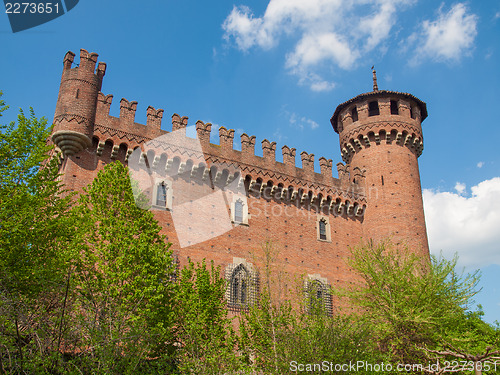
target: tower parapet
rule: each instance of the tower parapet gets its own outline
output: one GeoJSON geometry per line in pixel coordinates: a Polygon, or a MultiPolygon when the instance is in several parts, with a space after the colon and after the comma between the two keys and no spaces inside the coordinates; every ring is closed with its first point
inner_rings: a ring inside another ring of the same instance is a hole
{"type": "Polygon", "coordinates": [[[82,49],[80,53],[80,62],[79,66],[72,68],[75,54],[70,51],[66,53],[63,62],[63,70],[54,119],[54,131],[52,135],[52,140],[64,155],[72,155],[90,146],[95,120],[98,95],[106,69],[106,63],[100,62],[96,67],[98,55],[82,49]]]}

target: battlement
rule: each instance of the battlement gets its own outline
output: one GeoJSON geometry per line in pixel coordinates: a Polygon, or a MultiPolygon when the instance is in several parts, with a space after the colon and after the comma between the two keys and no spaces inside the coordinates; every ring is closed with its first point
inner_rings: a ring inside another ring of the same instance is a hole
{"type": "Polygon", "coordinates": [[[99,62],[96,71],[96,66],[98,57],[98,53],[90,53],[84,49],[80,49],[80,61],[79,66],[72,68],[74,61],[75,54],[71,51],[67,52],[63,60],[63,70],[66,71],[74,69],[78,69],[78,71],[93,74],[95,74],[102,80],[105,74],[106,68],[106,63],[102,62],[99,62]]]}
{"type": "MultiPolygon", "coordinates": [[[[222,126],[218,128],[219,145],[210,143],[212,124],[198,120],[195,125],[198,138],[204,147],[204,152],[214,157],[240,162],[252,161],[262,168],[278,171],[282,174],[309,180],[316,183],[332,184],[339,179],[334,179],[332,173],[332,160],[323,157],[319,158],[320,170],[318,174],[314,169],[314,154],[304,151],[300,153],[302,168],[296,168],[296,150],[285,145],[282,149],[283,161],[276,161],[276,150],[277,144],[266,139],[261,140],[262,156],[256,156],[255,151],[256,136],[250,136],[245,133],[241,134],[241,151],[234,149],[234,142],[235,130],[222,126]]],[[[99,132],[123,134],[123,137],[133,142],[135,147],[158,136],[170,132],[160,128],[164,110],[155,108],[150,105],[147,109],[147,121],[146,125],[135,123],[135,115],[137,107],[137,102],[128,100],[124,98],[120,100],[120,114],[118,118],[109,115],[110,108],[114,95],[105,95],[99,91],[97,104],[96,125],[99,132]]],[[[185,131],[188,124],[188,117],[173,113],[172,118],[172,124],[171,131],[185,131]]]]}
{"type": "MultiPolygon", "coordinates": [[[[202,147],[205,167],[208,172],[215,164],[224,170],[226,177],[231,176],[232,170],[237,170],[242,174],[239,178],[245,180],[248,188],[259,186],[258,191],[263,193],[267,188],[274,193],[279,186],[280,197],[291,199],[293,191],[300,197],[302,203],[314,201],[315,197],[321,197],[319,203],[326,204],[328,197],[328,204],[343,204],[336,210],[341,213],[342,207],[352,206],[349,212],[361,217],[367,202],[364,193],[364,181],[359,177],[354,184],[348,168],[339,173],[339,179],[332,176],[332,160],[324,157],[319,158],[320,172],[314,171],[314,154],[304,151],[300,153],[302,168],[296,167],[296,150],[285,145],[282,148],[282,161],[276,160],[276,143],[265,139],[261,141],[262,157],[255,154],[256,137],[244,133],[240,135],[241,151],[234,149],[235,130],[222,126],[218,128],[219,144],[210,143],[212,124],[198,120],[195,125],[197,137],[202,147]]],[[[164,109],[156,109],[150,105],[147,109],[147,125],[134,122],[138,102],[121,99],[119,117],[109,115],[113,95],[105,95],[99,91],[97,102],[96,122],[94,128],[93,142],[97,155],[104,159],[117,159],[127,163],[133,150],[138,148],[142,150],[140,164],[154,166],[172,173],[177,173],[185,166],[196,169],[200,168],[200,163],[187,153],[179,156],[177,145],[162,141],[161,147],[152,149],[146,146],[156,139],[165,139],[162,135],[171,134],[188,139],[186,132],[188,117],[173,113],[172,118],[172,126],[169,131],[161,129],[161,121],[164,113],[164,109]]],[[[218,173],[212,170],[214,177],[218,173]]],[[[193,169],[192,176],[197,175],[193,169]]]]}

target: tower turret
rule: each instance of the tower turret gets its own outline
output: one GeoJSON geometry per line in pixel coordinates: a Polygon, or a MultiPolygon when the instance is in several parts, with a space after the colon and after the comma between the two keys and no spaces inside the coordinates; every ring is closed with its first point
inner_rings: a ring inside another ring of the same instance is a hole
{"type": "Polygon", "coordinates": [[[96,66],[98,55],[95,53],[90,53],[83,49],[80,50],[80,63],[78,67],[71,68],[76,54],[70,51],[66,53],[63,62],[63,70],[58,99],[54,119],[54,128],[52,136],[52,140],[61,150],[65,156],[72,155],[90,146],[96,113],[96,107],[98,94],[101,88],[103,78],[106,68],[106,64],[101,62],[96,66]]]}
{"type": "MultiPolygon", "coordinates": [[[[331,118],[331,123],[334,129],[340,136],[340,145],[343,161],[350,165],[350,171],[358,168],[366,171],[365,186],[368,203],[364,218],[363,229],[364,237],[379,240],[390,238],[397,242],[401,241],[406,242],[412,251],[427,257],[429,253],[424,214],[418,161],[423,149],[423,140],[421,123],[427,116],[426,104],[411,94],[377,89],[375,70],[373,71],[374,87],[372,92],[361,94],[339,105],[331,118]]],[[[356,176],[351,174],[351,181],[355,181],[356,176]]]]}

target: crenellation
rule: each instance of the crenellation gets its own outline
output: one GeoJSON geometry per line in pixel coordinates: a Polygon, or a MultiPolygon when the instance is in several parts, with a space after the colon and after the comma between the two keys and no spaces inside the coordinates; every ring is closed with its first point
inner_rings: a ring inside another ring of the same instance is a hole
{"type": "Polygon", "coordinates": [[[276,142],[270,142],[269,140],[265,139],[260,143],[262,143],[263,157],[265,161],[269,164],[273,163],[273,165],[276,161],[275,153],[276,147],[276,142]]]}
{"type": "Polygon", "coordinates": [[[94,73],[95,71],[98,55],[97,53],[90,53],[84,49],[80,49],[80,60],[79,69],[94,73]]]}
{"type": "Polygon", "coordinates": [[[341,182],[343,182],[347,180],[349,180],[349,170],[348,165],[344,165],[343,163],[339,162],[337,165],[338,177],[341,182]]]}
{"type": "Polygon", "coordinates": [[[211,130],[212,124],[210,123],[204,123],[203,121],[199,120],[196,123],[196,128],[198,139],[199,139],[201,144],[206,145],[210,143],[211,130]]]}
{"type": "Polygon", "coordinates": [[[147,119],[146,126],[151,127],[155,127],[153,128],[160,129],[161,127],[161,123],[164,112],[164,110],[163,109],[159,109],[157,110],[153,107],[152,106],[148,106],[147,111],[147,119]]]}
{"type": "Polygon", "coordinates": [[[187,125],[188,125],[188,117],[186,116],[181,117],[176,113],[175,112],[172,116],[172,132],[180,130],[184,132],[185,133],[187,125]]]}
{"type": "Polygon", "coordinates": [[[295,148],[291,148],[286,145],[282,147],[282,150],[283,162],[285,165],[286,170],[290,173],[294,172],[296,168],[296,163],[295,158],[296,154],[296,150],[295,148]]]}
{"type": "Polygon", "coordinates": [[[332,163],[333,163],[332,159],[327,159],[324,157],[320,157],[319,160],[321,174],[327,178],[328,180],[332,178],[332,163]]]}
{"type": "Polygon", "coordinates": [[[105,74],[107,65],[106,64],[106,63],[101,61],[101,62],[98,63],[96,74],[100,81],[102,82],[102,80],[105,74]]]}
{"type": "Polygon", "coordinates": [[[302,168],[306,176],[312,176],[314,173],[314,154],[308,154],[307,152],[303,151],[302,151],[300,155],[301,155],[302,164],[302,168]]]}
{"type": "Polygon", "coordinates": [[[129,102],[126,98],[122,98],[120,102],[120,121],[124,124],[129,125],[134,124],[135,120],[135,115],[137,107],[137,101],[135,101],[129,102]]]}
{"type": "Polygon", "coordinates": [[[233,129],[227,129],[223,126],[222,125],[219,129],[219,143],[223,152],[227,152],[228,151],[233,150],[233,143],[235,130],[233,129]]]}
{"type": "Polygon", "coordinates": [[[244,156],[244,157],[253,156],[255,155],[255,145],[256,137],[254,136],[249,136],[245,133],[244,132],[241,136],[241,151],[244,156]]]}
{"type": "Polygon", "coordinates": [[[75,53],[71,52],[73,51],[68,51],[65,56],[63,60],[63,69],[65,70],[70,70],[74,61],[75,53]]]}
{"type": "Polygon", "coordinates": [[[99,117],[103,116],[101,117],[109,116],[110,108],[110,107],[112,103],[113,96],[112,94],[106,95],[105,95],[101,92],[98,93],[97,102],[97,116],[99,117]]]}

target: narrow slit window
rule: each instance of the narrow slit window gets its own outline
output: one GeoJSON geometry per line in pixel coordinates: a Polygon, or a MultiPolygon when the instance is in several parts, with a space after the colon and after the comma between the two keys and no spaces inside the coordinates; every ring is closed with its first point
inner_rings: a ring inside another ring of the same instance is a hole
{"type": "Polygon", "coordinates": [[[158,186],[157,192],[156,203],[157,206],[166,207],[167,201],[167,187],[164,182],[161,182],[158,186]]]}
{"type": "Polygon", "coordinates": [[[234,221],[238,223],[242,223],[243,221],[243,203],[241,200],[237,200],[235,203],[234,221]]]}
{"type": "Polygon", "coordinates": [[[394,100],[392,100],[391,99],[390,104],[391,115],[398,115],[399,113],[398,102],[394,100]]]}
{"type": "Polygon", "coordinates": [[[320,240],[327,240],[326,226],[326,222],[324,220],[320,220],[319,223],[319,236],[320,240]]]}
{"type": "Polygon", "coordinates": [[[379,115],[379,108],[378,101],[372,101],[370,102],[369,103],[369,116],[374,116],[379,115]]]}

